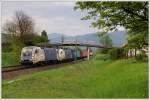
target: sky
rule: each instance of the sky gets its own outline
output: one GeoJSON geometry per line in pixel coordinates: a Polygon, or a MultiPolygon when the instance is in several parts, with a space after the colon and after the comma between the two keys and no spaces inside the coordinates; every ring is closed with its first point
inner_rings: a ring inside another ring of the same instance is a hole
{"type": "MultiPolygon", "coordinates": [[[[54,33],[61,33],[61,34],[74,36],[77,35],[81,35],[98,32],[98,31],[102,31],[91,27],[89,27],[91,22],[92,21],[82,20],[81,19],[82,17],[86,15],[87,12],[85,11],[83,12],[79,10],[75,11],[74,10],[75,2],[51,2],[53,1],[45,2],[19,2],[15,1],[17,2],[2,2],[2,28],[5,22],[6,23],[7,21],[11,21],[14,15],[15,11],[22,11],[32,18],[34,20],[35,26],[35,31],[39,33],[41,33],[42,30],[47,30],[45,31],[49,34],[54,33]]],[[[119,29],[122,30],[122,28],[119,29]]]]}

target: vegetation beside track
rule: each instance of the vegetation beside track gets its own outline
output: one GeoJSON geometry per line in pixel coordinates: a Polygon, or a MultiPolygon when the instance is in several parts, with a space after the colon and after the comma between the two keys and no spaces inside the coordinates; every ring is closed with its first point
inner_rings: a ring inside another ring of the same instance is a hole
{"type": "Polygon", "coordinates": [[[10,52],[3,52],[2,55],[2,67],[11,66],[15,65],[19,65],[20,64],[18,59],[16,59],[16,55],[14,53],[10,52]]]}
{"type": "Polygon", "coordinates": [[[101,60],[101,56],[97,55],[96,58],[90,61],[84,61],[79,64],[72,65],[68,65],[67,67],[39,72],[33,74],[20,76],[12,80],[2,80],[2,97],[5,98],[148,98],[148,63],[146,62],[138,62],[134,59],[126,59],[113,61],[105,60],[107,61],[101,60]]]}

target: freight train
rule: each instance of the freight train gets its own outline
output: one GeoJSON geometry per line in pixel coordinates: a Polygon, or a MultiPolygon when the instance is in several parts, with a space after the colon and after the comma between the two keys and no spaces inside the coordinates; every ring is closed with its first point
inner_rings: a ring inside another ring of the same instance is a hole
{"type": "MultiPolygon", "coordinates": [[[[88,50],[76,50],[68,49],[64,49],[58,48],[60,49],[54,48],[41,47],[34,46],[30,46],[22,48],[21,55],[21,64],[35,64],[49,62],[53,62],[51,63],[56,62],[54,63],[69,60],[79,59],[83,59],[87,57],[88,55],[88,50]]],[[[91,57],[93,54],[93,53],[90,49],[89,53],[91,57]]]]}

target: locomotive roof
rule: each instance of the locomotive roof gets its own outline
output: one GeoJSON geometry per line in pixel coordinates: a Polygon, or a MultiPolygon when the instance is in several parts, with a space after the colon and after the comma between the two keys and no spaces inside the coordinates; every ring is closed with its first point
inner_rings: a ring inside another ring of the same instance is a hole
{"type": "Polygon", "coordinates": [[[26,47],[23,48],[30,49],[37,48],[37,46],[28,46],[26,47]]]}

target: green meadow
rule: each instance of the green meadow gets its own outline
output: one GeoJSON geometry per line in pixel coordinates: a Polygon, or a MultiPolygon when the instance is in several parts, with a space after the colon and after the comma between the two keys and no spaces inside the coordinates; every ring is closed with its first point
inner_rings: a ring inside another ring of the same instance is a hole
{"type": "Polygon", "coordinates": [[[105,61],[98,58],[96,58],[89,61],[83,61],[83,62],[71,65],[68,65],[62,68],[37,72],[32,74],[19,76],[13,79],[9,80],[2,80],[2,98],[148,98],[148,63],[146,62],[139,62],[132,58],[113,61],[107,60],[105,61]]]}

